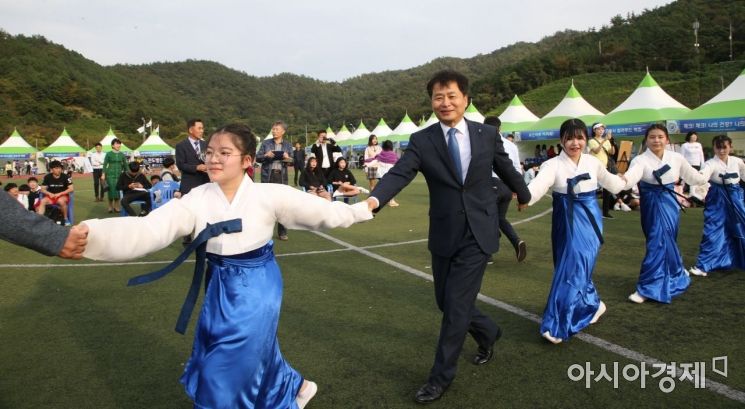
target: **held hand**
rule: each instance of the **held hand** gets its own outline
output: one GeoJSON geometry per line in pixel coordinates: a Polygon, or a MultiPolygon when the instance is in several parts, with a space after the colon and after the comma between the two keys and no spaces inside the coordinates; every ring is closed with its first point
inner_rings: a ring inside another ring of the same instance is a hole
{"type": "Polygon", "coordinates": [[[368,206],[368,210],[371,212],[377,208],[378,206],[378,202],[375,200],[371,198],[368,198],[366,201],[368,206]]]}
{"type": "Polygon", "coordinates": [[[75,259],[81,259],[87,244],[87,237],[89,230],[87,225],[83,224],[80,224],[71,228],[67,238],[59,255],[60,258],[75,259]]]}
{"type": "Polygon", "coordinates": [[[100,178],[101,180],[105,180],[105,174],[102,173],[101,177],[100,178]]]}

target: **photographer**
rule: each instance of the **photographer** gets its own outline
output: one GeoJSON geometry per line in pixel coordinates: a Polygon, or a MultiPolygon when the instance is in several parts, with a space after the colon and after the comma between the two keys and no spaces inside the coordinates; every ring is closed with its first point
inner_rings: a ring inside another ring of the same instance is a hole
{"type": "MultiPolygon", "coordinates": [[[[614,157],[616,151],[614,144],[611,130],[606,130],[604,124],[600,123],[594,123],[592,127],[593,138],[589,140],[587,146],[590,154],[597,158],[611,173],[616,174],[617,170],[614,157]]],[[[613,218],[609,212],[613,203],[613,198],[610,192],[604,189],[602,191],[602,212],[603,218],[611,219],[613,218]]]]}

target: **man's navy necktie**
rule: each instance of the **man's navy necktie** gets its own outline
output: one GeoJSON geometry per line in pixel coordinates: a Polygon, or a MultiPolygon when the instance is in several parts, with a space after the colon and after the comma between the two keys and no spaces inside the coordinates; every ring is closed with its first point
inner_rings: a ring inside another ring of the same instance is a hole
{"type": "Polygon", "coordinates": [[[200,145],[199,141],[195,141],[194,144],[194,148],[197,155],[200,155],[201,153],[200,145]]]}
{"type": "Polygon", "coordinates": [[[456,128],[450,128],[447,133],[448,135],[448,150],[455,166],[458,177],[461,182],[463,178],[462,173],[462,167],[458,142],[455,136],[456,132],[457,132],[456,128]]]}

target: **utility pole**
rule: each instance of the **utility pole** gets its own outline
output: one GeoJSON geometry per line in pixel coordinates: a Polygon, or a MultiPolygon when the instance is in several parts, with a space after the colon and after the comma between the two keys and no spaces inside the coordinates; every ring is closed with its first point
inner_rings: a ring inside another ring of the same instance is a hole
{"type": "Polygon", "coordinates": [[[695,20],[692,25],[694,32],[694,47],[696,55],[697,69],[697,79],[698,87],[697,85],[698,90],[697,95],[697,104],[700,105],[701,103],[701,71],[700,56],[699,49],[700,45],[698,41],[698,31],[700,27],[700,24],[698,20],[695,20]]]}

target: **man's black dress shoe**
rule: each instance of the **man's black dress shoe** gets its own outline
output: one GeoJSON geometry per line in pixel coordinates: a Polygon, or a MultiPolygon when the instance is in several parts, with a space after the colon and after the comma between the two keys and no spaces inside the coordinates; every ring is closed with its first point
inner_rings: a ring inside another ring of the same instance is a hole
{"type": "Polygon", "coordinates": [[[522,262],[525,258],[527,254],[526,242],[522,240],[520,240],[517,245],[516,248],[516,257],[518,262],[522,262]]]}
{"type": "Polygon", "coordinates": [[[472,360],[473,365],[482,365],[488,363],[492,359],[494,351],[494,345],[500,338],[502,333],[501,328],[498,331],[494,341],[489,347],[485,349],[478,346],[477,353],[472,360]]]}
{"type": "Polygon", "coordinates": [[[438,385],[427,383],[420,388],[417,392],[415,396],[415,402],[424,404],[432,402],[440,398],[444,392],[444,388],[438,385]]]}

